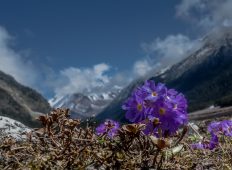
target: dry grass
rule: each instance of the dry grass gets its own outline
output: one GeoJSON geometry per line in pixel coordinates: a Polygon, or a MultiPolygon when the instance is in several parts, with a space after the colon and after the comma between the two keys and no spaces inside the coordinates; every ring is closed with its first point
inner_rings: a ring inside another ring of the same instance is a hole
{"type": "Polygon", "coordinates": [[[192,140],[186,141],[185,145],[185,149],[177,155],[175,156],[173,160],[169,160],[165,162],[163,167],[166,167],[163,169],[200,169],[198,170],[207,169],[228,170],[232,170],[232,156],[231,158],[232,152],[232,143],[231,139],[226,138],[225,141],[221,141],[220,146],[217,148],[213,150],[192,150],[188,145],[193,142],[190,141],[192,140]]]}
{"type": "MultiPolygon", "coordinates": [[[[44,116],[40,116],[39,120],[43,123],[44,127],[40,129],[36,129],[27,135],[27,139],[23,141],[16,141],[12,138],[8,137],[3,138],[0,144],[0,169],[228,169],[232,169],[232,140],[228,138],[223,138],[220,142],[220,146],[213,150],[192,150],[189,145],[197,140],[193,134],[187,134],[186,127],[174,137],[167,139],[159,139],[145,135],[141,132],[144,126],[132,124],[122,126],[117,137],[113,140],[104,136],[96,136],[92,126],[84,128],[80,127],[80,120],[72,120],[68,118],[69,111],[64,109],[58,109],[53,111],[48,115],[44,116]]],[[[208,121],[200,122],[201,129],[200,134],[207,138],[205,128],[208,121]]]]}

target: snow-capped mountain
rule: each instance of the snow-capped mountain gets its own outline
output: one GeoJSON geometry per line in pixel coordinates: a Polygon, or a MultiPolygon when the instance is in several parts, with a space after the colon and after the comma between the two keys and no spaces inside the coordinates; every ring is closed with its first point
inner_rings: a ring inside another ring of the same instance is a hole
{"type": "Polygon", "coordinates": [[[77,118],[85,118],[95,116],[111,103],[120,92],[122,88],[118,86],[114,86],[113,88],[108,91],[100,93],[94,93],[84,94],[78,93],[70,94],[62,96],[56,96],[48,101],[53,108],[69,108],[71,111],[71,116],[77,118]]]}
{"type": "Polygon", "coordinates": [[[30,130],[30,128],[29,128],[23,124],[17,121],[10,118],[4,117],[5,116],[0,116],[0,140],[2,137],[9,136],[13,137],[17,140],[20,140],[26,137],[26,135],[22,135],[23,132],[29,132],[30,130]]]}

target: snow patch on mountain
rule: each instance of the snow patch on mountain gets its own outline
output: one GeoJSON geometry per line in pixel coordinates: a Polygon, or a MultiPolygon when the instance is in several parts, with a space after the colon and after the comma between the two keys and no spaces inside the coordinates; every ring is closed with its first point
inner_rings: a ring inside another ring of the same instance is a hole
{"type": "Polygon", "coordinates": [[[1,131],[0,139],[4,137],[5,136],[11,136],[17,140],[25,139],[26,135],[22,133],[26,132],[30,132],[30,128],[29,128],[23,124],[17,121],[7,117],[1,116],[0,117],[0,133],[1,131]]]}

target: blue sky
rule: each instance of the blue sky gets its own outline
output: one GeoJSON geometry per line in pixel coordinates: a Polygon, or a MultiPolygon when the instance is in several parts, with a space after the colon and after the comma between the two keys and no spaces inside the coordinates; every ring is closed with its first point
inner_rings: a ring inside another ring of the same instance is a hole
{"type": "Polygon", "coordinates": [[[9,0],[1,4],[0,9],[0,24],[6,28],[10,34],[16,37],[17,48],[21,49],[25,49],[29,48],[33,54],[33,57],[37,57],[42,62],[48,62],[57,70],[64,68],[71,65],[76,67],[87,67],[101,62],[105,62],[120,69],[127,69],[132,66],[131,63],[142,57],[144,53],[140,46],[142,42],[149,42],[158,37],[164,37],[168,34],[172,33],[174,34],[182,32],[186,32],[186,26],[179,20],[175,16],[175,6],[178,1],[173,0],[169,2],[163,1],[120,0],[118,1],[108,0],[92,1],[94,0],[70,1],[53,0],[44,2],[26,0],[14,1],[9,0]]]}
{"type": "MultiPolygon", "coordinates": [[[[199,33],[215,21],[214,18],[204,25],[195,25],[209,18],[209,14],[214,14],[204,7],[205,3],[200,0],[186,1],[188,0],[173,0],[169,1],[159,0],[101,0],[97,1],[91,0],[77,0],[63,1],[59,0],[39,1],[22,0],[18,1],[9,0],[1,2],[0,9],[0,24],[3,38],[0,37],[0,46],[2,43],[2,54],[11,56],[12,61],[8,65],[12,63],[16,65],[14,68],[24,68],[26,75],[22,70],[19,76],[16,69],[12,71],[8,68],[0,68],[2,70],[14,76],[19,81],[38,90],[48,98],[52,96],[62,89],[66,93],[85,91],[92,91],[85,88],[83,84],[78,84],[83,77],[75,77],[76,74],[87,76],[91,74],[96,77],[88,80],[92,84],[97,84],[102,81],[106,84],[110,82],[123,86],[128,83],[123,76],[133,78],[143,75],[143,71],[135,73],[138,68],[147,68],[148,72],[152,70],[152,65],[163,64],[168,60],[174,49],[178,49],[177,54],[180,56],[189,49],[195,46],[195,41],[199,33]],[[203,10],[196,15],[191,10],[199,7],[203,10]],[[162,56],[168,56],[164,61],[156,61],[166,57],[162,56]],[[177,47],[172,46],[177,43],[177,47]],[[16,57],[16,62],[12,59],[16,57]],[[70,75],[74,76],[74,81],[70,75]],[[31,75],[27,75],[30,71],[31,75]],[[5,47],[7,52],[4,52],[5,47]]],[[[8,59],[4,58],[1,62],[7,64],[8,59]]],[[[91,85],[87,88],[94,89],[95,85],[91,85]]],[[[217,8],[213,5],[212,9],[217,8]]],[[[222,3],[228,3],[226,0],[222,3]]]]}

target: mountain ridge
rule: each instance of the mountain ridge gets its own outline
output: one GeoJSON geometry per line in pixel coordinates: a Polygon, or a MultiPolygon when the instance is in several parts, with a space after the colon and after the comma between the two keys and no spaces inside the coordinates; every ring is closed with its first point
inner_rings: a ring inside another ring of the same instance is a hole
{"type": "Polygon", "coordinates": [[[5,116],[16,120],[21,122],[26,125],[32,127],[37,127],[40,125],[38,121],[35,120],[35,117],[41,114],[49,112],[51,108],[49,104],[45,98],[36,91],[19,83],[11,76],[1,71],[0,72],[0,99],[1,97],[0,104],[0,116],[5,116]]]}
{"type": "Polygon", "coordinates": [[[122,88],[117,86],[105,92],[93,93],[86,94],[78,93],[68,94],[64,96],[56,96],[53,98],[49,100],[50,105],[55,108],[69,108],[71,111],[71,117],[76,118],[80,118],[84,119],[95,116],[105,108],[117,95],[120,91],[121,89],[122,88]]]}

